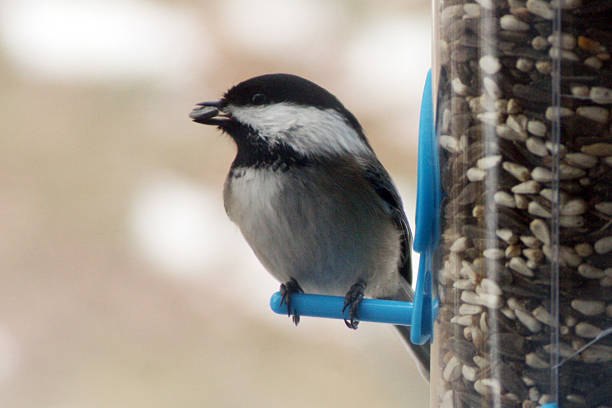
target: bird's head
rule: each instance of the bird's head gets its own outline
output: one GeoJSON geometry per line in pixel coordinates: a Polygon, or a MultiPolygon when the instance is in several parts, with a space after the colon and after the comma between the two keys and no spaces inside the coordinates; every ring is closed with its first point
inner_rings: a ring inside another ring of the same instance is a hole
{"type": "Polygon", "coordinates": [[[308,158],[349,154],[354,155],[371,154],[371,149],[356,118],[346,109],[334,95],[312,82],[298,76],[286,74],[269,74],[248,79],[229,89],[219,101],[199,103],[189,116],[196,122],[209,125],[215,125],[227,133],[236,141],[239,151],[253,149],[266,149],[271,153],[288,151],[308,158]]]}

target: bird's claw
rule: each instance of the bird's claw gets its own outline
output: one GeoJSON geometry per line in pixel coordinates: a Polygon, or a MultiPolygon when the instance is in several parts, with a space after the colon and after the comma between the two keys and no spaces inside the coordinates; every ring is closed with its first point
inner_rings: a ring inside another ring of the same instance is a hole
{"type": "Polygon", "coordinates": [[[293,323],[297,326],[300,320],[300,315],[294,311],[292,316],[291,299],[292,293],[303,293],[302,289],[298,283],[293,277],[288,282],[281,284],[280,289],[281,296],[281,300],[280,305],[286,304],[288,312],[288,317],[292,317],[293,323]]]}
{"type": "Polygon", "coordinates": [[[364,297],[364,291],[366,286],[364,282],[360,281],[351,286],[351,287],[345,296],[345,300],[343,310],[343,314],[348,308],[349,312],[349,318],[343,320],[348,328],[356,330],[359,324],[358,315],[358,310],[361,303],[364,297]]]}

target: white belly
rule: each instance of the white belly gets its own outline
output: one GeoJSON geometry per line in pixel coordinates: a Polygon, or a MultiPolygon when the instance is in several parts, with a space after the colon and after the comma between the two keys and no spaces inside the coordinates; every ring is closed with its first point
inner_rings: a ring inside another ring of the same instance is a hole
{"type": "Polygon", "coordinates": [[[399,232],[392,223],[380,199],[365,182],[359,185],[336,170],[321,173],[314,169],[306,170],[316,172],[316,183],[304,183],[303,180],[315,180],[315,176],[296,178],[293,170],[274,173],[266,169],[247,169],[239,178],[227,178],[224,194],[225,204],[229,216],[240,228],[245,238],[266,269],[277,279],[283,283],[294,277],[307,293],[345,295],[351,285],[362,279],[366,284],[366,295],[372,297],[394,296],[399,284],[400,276],[397,270],[400,248],[399,232]]]}

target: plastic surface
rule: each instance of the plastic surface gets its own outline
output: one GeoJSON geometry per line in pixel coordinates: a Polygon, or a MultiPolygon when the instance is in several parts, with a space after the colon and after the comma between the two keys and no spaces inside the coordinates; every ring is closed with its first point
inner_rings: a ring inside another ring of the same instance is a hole
{"type": "MultiPolygon", "coordinates": [[[[358,313],[360,321],[364,321],[395,324],[408,326],[412,325],[413,308],[413,304],[409,302],[375,299],[364,299],[361,304],[358,313]]],[[[295,293],[291,297],[292,309],[298,312],[300,316],[307,316],[340,319],[348,319],[348,309],[344,314],[342,311],[345,297],[295,293]]],[[[287,307],[286,303],[281,304],[281,296],[280,292],[275,292],[270,300],[270,307],[275,313],[287,315],[287,307]]]]}
{"type": "Polygon", "coordinates": [[[439,241],[439,219],[440,197],[439,166],[434,128],[431,69],[427,75],[421,104],[419,134],[418,164],[417,197],[415,228],[414,251],[421,253],[414,299],[415,317],[411,333],[411,341],[415,344],[423,344],[427,342],[433,342],[433,322],[437,314],[437,301],[434,297],[432,279],[432,257],[439,241]]]}
{"type": "Polygon", "coordinates": [[[431,406],[447,408],[482,407],[598,407],[610,405],[612,398],[612,338],[606,334],[612,323],[612,43],[612,2],[596,0],[486,0],[434,0],[434,81],[435,125],[442,191],[439,248],[430,258],[435,291],[441,303],[434,329],[436,342],[432,347],[431,406]]]}

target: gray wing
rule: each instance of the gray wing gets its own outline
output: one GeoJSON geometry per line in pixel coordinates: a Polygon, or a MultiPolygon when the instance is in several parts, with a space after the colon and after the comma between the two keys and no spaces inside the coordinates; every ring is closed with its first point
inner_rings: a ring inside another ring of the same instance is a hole
{"type": "Polygon", "coordinates": [[[364,163],[366,178],[380,198],[387,204],[390,216],[393,222],[401,233],[401,255],[398,264],[398,271],[406,280],[410,285],[412,282],[412,273],[411,256],[412,236],[407,218],[404,211],[401,199],[389,175],[383,166],[376,158],[372,160],[364,163]]]}

